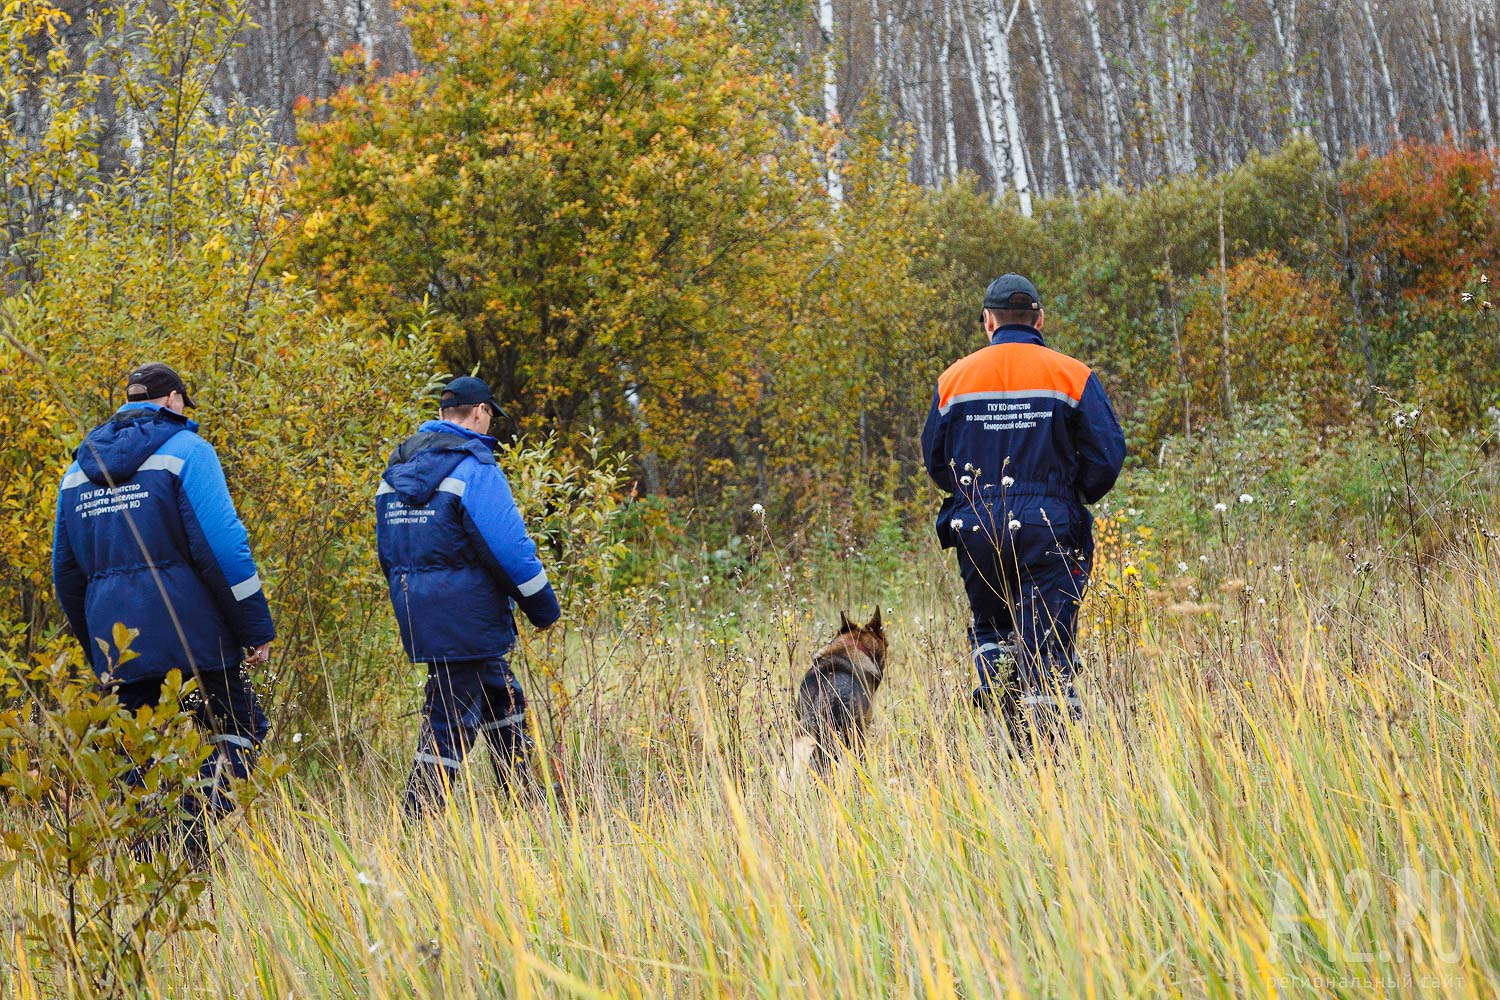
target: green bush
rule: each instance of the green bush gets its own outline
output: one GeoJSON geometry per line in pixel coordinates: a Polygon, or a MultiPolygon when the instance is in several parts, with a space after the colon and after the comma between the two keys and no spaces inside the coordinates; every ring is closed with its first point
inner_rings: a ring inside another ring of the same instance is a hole
{"type": "MultiPolygon", "coordinates": [[[[100,692],[93,675],[64,657],[27,667],[6,656],[0,659],[0,878],[18,877],[28,890],[14,901],[26,952],[40,961],[57,992],[83,996],[130,996],[141,988],[143,971],[175,937],[212,928],[196,902],[208,886],[208,869],[183,844],[185,825],[204,793],[200,768],[215,750],[183,706],[194,687],[175,672],[168,677],[156,707],[124,712],[114,694],[100,692]]],[[[129,632],[117,625],[114,656],[122,662],[132,657],[129,632]]],[[[244,808],[254,805],[259,783],[240,783],[235,796],[244,808]]]]}

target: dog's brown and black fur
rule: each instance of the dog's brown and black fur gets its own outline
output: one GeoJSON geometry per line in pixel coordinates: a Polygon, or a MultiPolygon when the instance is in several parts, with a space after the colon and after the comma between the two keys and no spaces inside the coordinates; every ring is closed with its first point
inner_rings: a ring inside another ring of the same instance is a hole
{"type": "Polygon", "coordinates": [[[840,632],[814,656],[812,665],[800,683],[797,698],[797,732],[792,751],[791,774],[794,784],[808,769],[825,776],[845,748],[858,753],[873,717],[874,696],[883,678],[888,647],[878,606],[872,619],[864,626],[855,625],[841,612],[840,632]]]}

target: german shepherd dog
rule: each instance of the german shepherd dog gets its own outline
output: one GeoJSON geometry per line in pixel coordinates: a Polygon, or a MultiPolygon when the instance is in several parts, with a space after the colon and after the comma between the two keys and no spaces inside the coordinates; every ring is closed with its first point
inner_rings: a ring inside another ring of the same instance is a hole
{"type": "Polygon", "coordinates": [[[793,743],[789,778],[793,786],[799,784],[809,769],[825,777],[845,749],[859,752],[873,717],[873,698],[883,678],[888,647],[878,606],[872,619],[863,627],[855,624],[841,611],[839,632],[833,640],[815,654],[812,665],[800,682],[796,705],[796,735],[793,743]]]}

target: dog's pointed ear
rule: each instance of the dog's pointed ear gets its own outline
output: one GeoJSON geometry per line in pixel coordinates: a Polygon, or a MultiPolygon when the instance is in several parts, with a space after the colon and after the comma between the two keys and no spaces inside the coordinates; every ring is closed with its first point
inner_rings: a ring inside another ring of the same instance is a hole
{"type": "Polygon", "coordinates": [[[877,633],[883,633],[883,628],[881,614],[881,609],[877,603],[873,616],[865,628],[868,630],[877,633]]]}
{"type": "Polygon", "coordinates": [[[842,634],[855,631],[857,626],[849,620],[846,613],[841,610],[840,615],[840,621],[839,634],[842,634]]]}

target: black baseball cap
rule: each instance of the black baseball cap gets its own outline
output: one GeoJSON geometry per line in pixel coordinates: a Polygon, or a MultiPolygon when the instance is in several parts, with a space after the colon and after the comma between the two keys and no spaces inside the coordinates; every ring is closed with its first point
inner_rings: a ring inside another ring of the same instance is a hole
{"type": "Polygon", "coordinates": [[[126,399],[130,402],[146,401],[165,397],[175,390],[184,396],[185,407],[197,406],[189,395],[185,382],[175,370],[161,362],[150,362],[131,369],[127,377],[126,399]]]}
{"type": "Polygon", "coordinates": [[[440,399],[440,409],[484,403],[492,407],[498,416],[505,416],[488,385],[478,377],[464,376],[452,380],[443,388],[440,399]]]}
{"type": "Polygon", "coordinates": [[[1039,295],[1036,288],[1030,280],[1018,273],[1008,273],[993,280],[985,291],[983,307],[990,310],[1023,309],[1040,309],[1039,295]]]}

